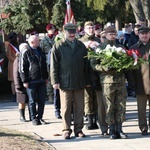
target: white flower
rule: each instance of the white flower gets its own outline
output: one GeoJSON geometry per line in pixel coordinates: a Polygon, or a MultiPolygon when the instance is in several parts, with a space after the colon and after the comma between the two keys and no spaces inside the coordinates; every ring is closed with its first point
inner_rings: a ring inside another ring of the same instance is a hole
{"type": "Polygon", "coordinates": [[[98,53],[102,53],[103,50],[99,48],[96,48],[95,52],[98,53]]]}
{"type": "Polygon", "coordinates": [[[117,47],[116,50],[118,53],[126,53],[126,51],[121,47],[117,47]]]}

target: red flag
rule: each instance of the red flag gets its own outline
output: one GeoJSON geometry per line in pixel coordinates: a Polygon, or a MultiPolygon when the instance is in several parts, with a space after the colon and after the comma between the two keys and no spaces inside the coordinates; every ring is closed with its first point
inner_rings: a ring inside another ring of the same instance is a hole
{"type": "Polygon", "coordinates": [[[20,51],[18,49],[11,44],[9,44],[10,47],[13,52],[18,53],[20,51]]]}
{"type": "Polygon", "coordinates": [[[71,8],[70,0],[66,0],[67,10],[66,8],[66,13],[65,17],[64,24],[68,23],[72,23],[76,24],[76,21],[75,21],[73,12],[71,8]]]}

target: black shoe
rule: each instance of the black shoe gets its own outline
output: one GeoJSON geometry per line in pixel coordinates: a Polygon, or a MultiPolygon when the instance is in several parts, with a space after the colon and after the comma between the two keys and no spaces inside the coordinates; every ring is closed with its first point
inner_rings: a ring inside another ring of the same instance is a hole
{"type": "Polygon", "coordinates": [[[116,135],[114,134],[110,134],[110,138],[111,140],[116,139],[116,135]]]}
{"type": "Polygon", "coordinates": [[[26,122],[26,119],[24,117],[20,117],[20,121],[22,122],[26,122]]]}
{"type": "Polygon", "coordinates": [[[58,119],[62,119],[62,116],[59,114],[55,114],[55,117],[58,119]]]}
{"type": "Polygon", "coordinates": [[[74,134],[76,135],[74,136],[78,137],[83,138],[87,136],[81,131],[74,134]]]}
{"type": "Polygon", "coordinates": [[[122,131],[118,131],[114,134],[116,135],[116,139],[127,139],[129,137],[122,131]]]}
{"type": "Polygon", "coordinates": [[[142,133],[142,135],[148,135],[148,134],[147,130],[143,130],[142,133]]]}
{"type": "Polygon", "coordinates": [[[103,131],[101,135],[104,136],[105,136],[109,135],[107,131],[103,131]]]}
{"type": "Polygon", "coordinates": [[[98,123],[93,123],[93,129],[99,129],[99,128],[97,124],[98,123]]]}
{"type": "Polygon", "coordinates": [[[48,123],[42,119],[38,120],[40,126],[41,124],[44,125],[48,123]]]}
{"type": "Polygon", "coordinates": [[[37,125],[39,125],[39,123],[37,119],[33,119],[32,122],[32,124],[36,126],[37,125]]]}

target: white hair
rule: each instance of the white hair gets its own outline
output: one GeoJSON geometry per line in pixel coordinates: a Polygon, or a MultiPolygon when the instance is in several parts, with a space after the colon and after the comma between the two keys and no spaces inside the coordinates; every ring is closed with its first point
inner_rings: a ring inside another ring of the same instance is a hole
{"type": "Polygon", "coordinates": [[[22,43],[19,45],[19,49],[21,53],[27,50],[28,46],[28,44],[26,43],[22,43]]]}
{"type": "Polygon", "coordinates": [[[31,45],[33,41],[37,38],[39,37],[36,35],[32,35],[28,38],[28,42],[30,46],[31,45]]]}

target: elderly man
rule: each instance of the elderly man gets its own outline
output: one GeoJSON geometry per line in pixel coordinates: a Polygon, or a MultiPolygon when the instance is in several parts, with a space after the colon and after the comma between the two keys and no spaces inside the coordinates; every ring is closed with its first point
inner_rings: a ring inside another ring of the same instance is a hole
{"type": "Polygon", "coordinates": [[[48,76],[47,70],[46,59],[45,54],[42,52],[40,47],[39,46],[39,37],[35,35],[31,35],[28,40],[29,46],[28,50],[26,51],[22,57],[21,71],[20,72],[21,77],[23,84],[24,87],[26,88],[29,99],[29,106],[31,115],[32,123],[33,125],[46,124],[46,122],[42,119],[44,111],[45,102],[46,98],[46,83],[48,76]],[[38,100],[38,110],[36,110],[36,103],[38,100]]]}
{"type": "Polygon", "coordinates": [[[75,36],[76,34],[76,25],[71,23],[67,23],[64,27],[64,34],[65,38],[60,40],[56,43],[52,49],[51,58],[51,64],[50,69],[51,77],[51,81],[54,89],[60,89],[61,107],[62,111],[63,131],[64,135],[64,139],[70,139],[70,136],[72,132],[71,127],[71,116],[72,104],[73,102],[74,112],[74,132],[76,137],[85,137],[85,135],[82,131],[83,126],[84,104],[84,89],[88,83],[87,62],[87,58],[84,57],[88,54],[86,48],[83,43],[77,40],[75,36]]]}
{"type": "MultiPolygon", "coordinates": [[[[143,64],[142,64],[140,68],[136,70],[133,71],[134,75],[133,77],[133,81],[135,81],[135,90],[137,98],[138,114],[139,127],[142,133],[142,135],[148,135],[148,129],[146,113],[147,100],[150,108],[150,63],[148,62],[143,64]]],[[[138,29],[139,35],[139,42],[131,47],[131,49],[133,49],[138,50],[142,57],[143,57],[150,60],[150,28],[148,27],[141,27],[138,29]]],[[[150,127],[150,124],[149,125],[150,127]]]]}

